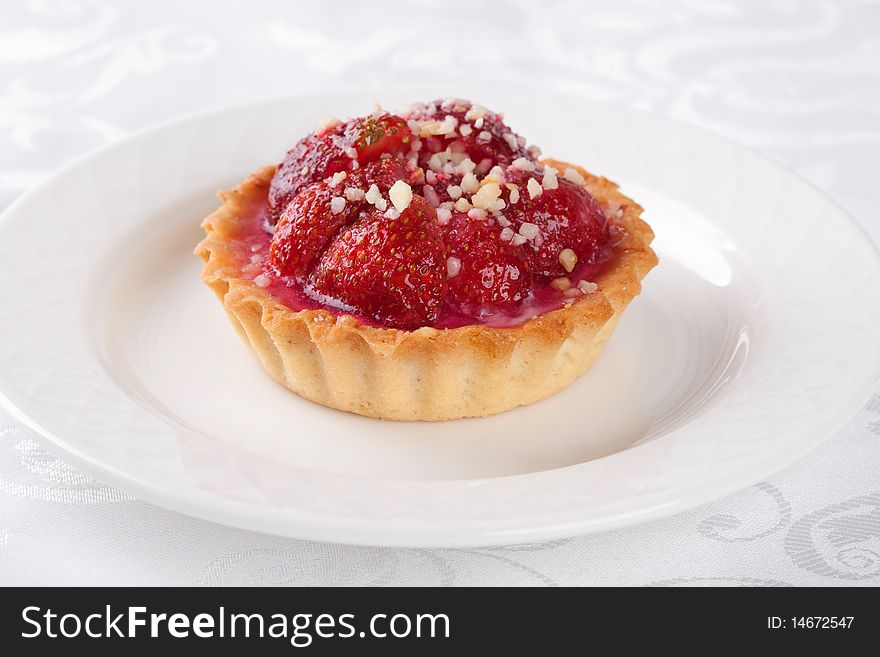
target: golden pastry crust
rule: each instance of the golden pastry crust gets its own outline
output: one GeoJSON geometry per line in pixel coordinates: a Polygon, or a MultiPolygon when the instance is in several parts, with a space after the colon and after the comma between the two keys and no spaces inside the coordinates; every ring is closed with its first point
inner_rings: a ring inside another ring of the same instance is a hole
{"type": "Polygon", "coordinates": [[[565,162],[543,161],[561,171],[572,167],[584,177],[586,185],[617,229],[617,258],[613,266],[595,280],[598,290],[565,307],[538,316],[510,329],[473,325],[450,329],[423,328],[407,331],[362,325],[355,317],[310,309],[295,311],[275,300],[268,292],[242,276],[228,239],[235,234],[247,206],[266,196],[275,167],[260,168],[236,188],[219,193],[223,204],[201,223],[207,234],[194,251],[204,261],[202,280],[216,293],[238,333],[275,380],[303,397],[326,406],[371,417],[394,420],[441,420],[492,415],[542,399],[568,386],[594,363],[628,303],[641,292],[641,279],[658,263],[650,245],[654,233],[640,217],[643,208],[619,192],[616,184],[565,162]]]}

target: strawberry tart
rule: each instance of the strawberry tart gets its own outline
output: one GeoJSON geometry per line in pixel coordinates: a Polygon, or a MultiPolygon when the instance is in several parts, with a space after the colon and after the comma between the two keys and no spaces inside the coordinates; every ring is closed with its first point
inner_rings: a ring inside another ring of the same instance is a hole
{"type": "Polygon", "coordinates": [[[650,246],[654,233],[639,216],[643,208],[620,192],[615,184],[572,164],[545,158],[505,124],[502,115],[465,100],[452,98],[417,104],[398,114],[382,111],[346,121],[322,119],[316,131],[300,140],[277,167],[260,168],[235,188],[221,193],[222,206],[202,221],[206,235],[195,250],[204,262],[202,279],[219,297],[234,327],[272,377],[297,394],[329,407],[378,418],[400,420],[439,420],[495,414],[545,398],[570,384],[594,363],[627,305],[641,291],[641,280],[658,261],[650,246]]]}

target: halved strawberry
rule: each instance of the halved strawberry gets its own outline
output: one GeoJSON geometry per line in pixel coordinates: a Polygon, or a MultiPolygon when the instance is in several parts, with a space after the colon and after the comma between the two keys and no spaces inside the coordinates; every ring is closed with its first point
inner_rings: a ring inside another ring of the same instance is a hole
{"type": "Polygon", "coordinates": [[[405,179],[408,174],[399,160],[383,159],[347,173],[345,178],[333,185],[332,178],[311,184],[302,189],[283,211],[276,225],[270,248],[270,261],[277,271],[283,275],[294,276],[307,273],[333,237],[344,226],[355,221],[360,213],[369,207],[362,195],[348,198],[344,190],[351,188],[366,192],[374,183],[383,194],[398,180],[405,179]],[[333,203],[334,198],[346,199],[340,210],[338,200],[335,213],[333,203]]]}
{"type": "Polygon", "coordinates": [[[533,272],[537,275],[552,277],[569,275],[570,271],[560,260],[560,254],[566,249],[570,249],[576,257],[576,261],[563,257],[563,261],[570,265],[581,265],[591,262],[597,253],[599,246],[607,240],[607,219],[598,203],[586,189],[559,176],[556,189],[544,189],[540,184],[543,176],[533,173],[526,173],[509,167],[507,173],[509,183],[517,185],[518,203],[510,203],[510,192],[505,186],[503,197],[507,203],[503,215],[513,223],[511,229],[531,236],[530,225],[523,229],[523,224],[537,225],[538,235],[524,242],[523,247],[533,272]],[[528,187],[528,179],[534,179],[541,193],[532,199],[528,187]]]}
{"type": "Polygon", "coordinates": [[[310,134],[298,142],[286,155],[273,178],[269,193],[270,217],[276,221],[287,205],[304,186],[327,178],[337,172],[353,170],[355,161],[361,165],[377,160],[386,153],[396,157],[408,150],[411,134],[405,120],[398,116],[386,113],[382,113],[353,119],[336,125],[329,129],[310,134]]]}
{"type": "Polygon", "coordinates": [[[408,208],[396,218],[390,218],[376,212],[366,213],[356,222],[343,230],[328,247],[311,276],[310,283],[315,292],[338,301],[343,305],[394,328],[413,329],[430,324],[437,319],[446,290],[446,260],[442,236],[434,211],[423,198],[414,195],[408,208]]]}
{"type": "Polygon", "coordinates": [[[506,310],[514,308],[529,294],[532,282],[530,268],[521,247],[511,245],[509,241],[503,241],[501,237],[503,229],[496,223],[481,219],[470,219],[466,214],[454,213],[446,228],[444,239],[447,250],[447,256],[449,300],[459,304],[471,311],[485,303],[506,310]]]}

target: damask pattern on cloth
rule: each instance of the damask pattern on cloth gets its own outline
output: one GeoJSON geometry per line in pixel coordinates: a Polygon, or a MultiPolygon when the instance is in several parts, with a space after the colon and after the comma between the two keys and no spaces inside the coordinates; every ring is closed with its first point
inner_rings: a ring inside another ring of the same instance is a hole
{"type": "MultiPolygon", "coordinates": [[[[460,3],[424,22],[383,7],[384,2],[281,3],[258,0],[218,8],[209,1],[124,4],[101,0],[32,0],[0,7],[0,209],[75,157],[148,125],[196,110],[275,95],[359,87],[417,86],[428,81],[515,85],[533,94],[552,89],[644,109],[707,128],[755,148],[789,166],[837,199],[880,243],[880,187],[880,2],[863,0],[619,2],[511,2],[499,13],[492,2],[460,3]]],[[[31,435],[0,410],[0,584],[394,585],[615,585],[698,586],[878,585],[880,575],[880,395],[875,395],[862,412],[821,448],[774,478],[722,501],[671,518],[595,536],[500,548],[441,550],[352,547],[276,538],[222,527],[153,507],[90,477],[45,450],[31,435]]]]}

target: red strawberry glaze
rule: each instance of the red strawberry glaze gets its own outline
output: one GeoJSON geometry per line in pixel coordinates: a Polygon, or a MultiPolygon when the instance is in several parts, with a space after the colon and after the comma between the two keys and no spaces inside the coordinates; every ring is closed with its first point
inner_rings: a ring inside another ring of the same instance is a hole
{"type": "Polygon", "coordinates": [[[427,325],[442,329],[476,324],[500,328],[513,327],[570,303],[591,289],[578,281],[593,281],[614,262],[615,250],[609,241],[605,215],[586,189],[535,162],[536,148],[524,149],[524,141],[503,125],[502,116],[463,101],[436,101],[426,117],[423,105],[402,117],[381,113],[335,125],[302,139],[281,164],[266,197],[252,203],[240,219],[240,231],[229,241],[243,276],[293,310],[316,309],[355,316],[364,325],[411,330],[427,325]],[[452,116],[457,130],[420,139],[415,135],[452,124],[452,116]],[[491,159],[492,169],[476,170],[470,155],[491,159]],[[468,127],[476,122],[489,136],[477,143],[468,127]],[[435,198],[425,186],[426,176],[442,191],[435,198]],[[441,153],[443,170],[428,160],[433,153],[441,153]],[[486,188],[466,188],[476,175],[486,188]],[[455,199],[478,206],[452,207],[455,199]],[[458,184],[464,191],[451,193],[445,188],[458,184]],[[350,150],[343,161],[339,156],[342,147],[350,150]]]}
{"type": "MultiPolygon", "coordinates": [[[[336,314],[347,314],[355,316],[361,324],[387,329],[385,324],[373,318],[354,312],[331,299],[318,300],[308,296],[296,280],[273,272],[267,261],[272,236],[265,228],[269,219],[268,198],[250,207],[247,215],[242,218],[240,233],[229,241],[237,257],[243,278],[259,282],[259,286],[265,288],[273,298],[294,311],[324,309],[336,314]]],[[[530,292],[517,307],[515,312],[505,312],[489,305],[473,309],[445,300],[437,320],[432,324],[435,328],[448,329],[477,324],[499,328],[512,328],[542,314],[561,308],[570,298],[548,284],[534,284],[530,292]]],[[[613,260],[613,249],[606,245],[596,263],[582,265],[574,270],[570,276],[573,281],[582,280],[592,281],[609,268],[613,260]]]]}

